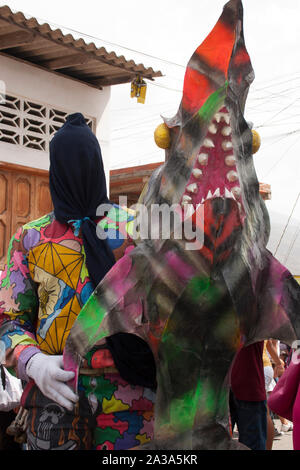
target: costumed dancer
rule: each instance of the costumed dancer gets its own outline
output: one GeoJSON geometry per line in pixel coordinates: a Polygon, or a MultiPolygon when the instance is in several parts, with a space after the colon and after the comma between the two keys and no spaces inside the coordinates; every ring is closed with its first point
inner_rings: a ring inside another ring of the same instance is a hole
{"type": "Polygon", "coordinates": [[[98,238],[96,233],[97,209],[100,204],[108,204],[105,177],[99,143],[79,112],[69,116],[66,122],[53,138],[50,145],[50,190],[55,211],[21,227],[12,238],[9,245],[6,267],[0,279],[0,337],[6,348],[6,367],[14,368],[19,378],[27,383],[22,399],[22,404],[28,411],[28,448],[40,450],[91,449],[128,449],[151,439],[153,432],[153,411],[155,380],[155,367],[151,351],[142,340],[123,334],[112,336],[102,345],[89,351],[80,367],[76,394],[67,383],[74,378],[74,372],[63,369],[63,351],[70,330],[81,309],[97,285],[115,263],[115,254],[121,256],[127,242],[98,238]]]}

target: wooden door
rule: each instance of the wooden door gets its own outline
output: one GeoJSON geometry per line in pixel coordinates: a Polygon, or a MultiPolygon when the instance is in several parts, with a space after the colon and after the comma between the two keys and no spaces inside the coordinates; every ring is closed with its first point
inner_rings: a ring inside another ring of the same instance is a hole
{"type": "Polygon", "coordinates": [[[35,175],[35,181],[34,194],[35,196],[33,201],[34,203],[34,209],[35,219],[39,218],[47,214],[53,210],[53,206],[50,193],[49,186],[48,176],[43,176],[35,175]]]}
{"type": "Polygon", "coordinates": [[[33,218],[33,209],[34,187],[33,189],[34,181],[34,176],[32,175],[20,174],[16,173],[12,175],[12,204],[11,227],[11,236],[17,231],[19,227],[20,227],[33,218]]]}
{"type": "Polygon", "coordinates": [[[49,180],[48,171],[36,169],[0,162],[0,270],[4,268],[9,241],[18,228],[28,222],[36,219],[50,212],[53,208],[49,189],[49,180]]]}
{"type": "Polygon", "coordinates": [[[6,257],[6,253],[10,238],[11,234],[11,225],[12,205],[11,190],[12,186],[11,179],[11,174],[7,173],[0,172],[0,270],[3,263],[6,257]]]}

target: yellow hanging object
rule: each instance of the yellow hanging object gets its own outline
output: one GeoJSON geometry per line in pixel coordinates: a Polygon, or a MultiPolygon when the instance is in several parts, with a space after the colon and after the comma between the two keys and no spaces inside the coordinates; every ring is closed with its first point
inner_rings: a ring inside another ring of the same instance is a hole
{"type": "Polygon", "coordinates": [[[137,98],[137,102],[140,103],[144,104],[145,102],[147,86],[146,82],[139,76],[136,79],[131,82],[131,98],[137,98]]]}
{"type": "Polygon", "coordinates": [[[170,144],[170,134],[169,129],[165,123],[161,123],[163,124],[158,125],[154,132],[154,139],[157,146],[163,149],[165,149],[169,148],[170,144]]]}
{"type": "Polygon", "coordinates": [[[136,97],[137,91],[137,87],[135,81],[132,81],[131,84],[131,98],[132,98],[136,97]]]}
{"type": "Polygon", "coordinates": [[[252,153],[255,154],[259,149],[261,145],[261,140],[260,136],[257,131],[253,130],[252,131],[252,135],[253,139],[252,142],[252,153]]]}

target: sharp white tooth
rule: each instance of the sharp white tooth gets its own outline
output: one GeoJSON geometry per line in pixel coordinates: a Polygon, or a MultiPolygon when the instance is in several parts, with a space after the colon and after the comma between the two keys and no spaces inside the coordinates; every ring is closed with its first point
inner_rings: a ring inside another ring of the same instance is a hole
{"type": "Polygon", "coordinates": [[[241,195],[241,191],[240,187],[236,186],[238,187],[231,188],[233,189],[231,191],[235,198],[239,198],[241,195]]]}
{"type": "Polygon", "coordinates": [[[220,195],[220,190],[221,189],[217,188],[214,193],[214,196],[219,197],[220,195]]]}
{"type": "Polygon", "coordinates": [[[207,165],[208,161],[208,154],[204,153],[200,153],[198,157],[198,162],[199,160],[200,165],[205,166],[203,165],[207,165]]]}
{"type": "Polygon", "coordinates": [[[235,166],[236,161],[234,155],[229,155],[231,156],[227,156],[225,159],[225,164],[228,166],[235,166]]]}
{"type": "Polygon", "coordinates": [[[225,186],[225,197],[228,198],[232,198],[232,194],[225,186]]]}
{"type": "Polygon", "coordinates": [[[209,132],[212,134],[216,134],[217,132],[217,127],[216,125],[212,123],[208,128],[209,132]]]}
{"type": "Polygon", "coordinates": [[[184,215],[185,219],[187,217],[191,217],[195,211],[195,210],[192,204],[186,204],[188,205],[184,205],[184,215]]]}
{"type": "Polygon", "coordinates": [[[224,141],[223,140],[222,145],[223,150],[226,150],[224,151],[232,149],[233,146],[231,141],[224,141]]]}
{"type": "Polygon", "coordinates": [[[226,123],[229,124],[230,124],[230,117],[228,113],[227,113],[223,115],[223,117],[226,123]]]}
{"type": "Polygon", "coordinates": [[[196,183],[194,183],[190,184],[189,186],[187,186],[186,190],[189,192],[193,193],[197,193],[198,189],[198,187],[196,183]]]}
{"type": "Polygon", "coordinates": [[[190,208],[191,206],[190,213],[190,217],[195,211],[195,209],[191,204],[190,208]]]}
{"type": "Polygon", "coordinates": [[[223,120],[224,121],[228,124],[230,124],[230,117],[228,113],[219,112],[221,113],[216,113],[214,117],[214,118],[216,121],[218,123],[223,120]]]}
{"type": "Polygon", "coordinates": [[[232,131],[231,127],[230,126],[227,126],[223,127],[223,128],[221,132],[223,136],[227,136],[231,135],[232,131]]]}
{"type": "Polygon", "coordinates": [[[214,118],[218,124],[219,122],[220,124],[221,118],[221,113],[216,113],[214,117],[214,118]]]}
{"type": "Polygon", "coordinates": [[[187,195],[183,195],[182,199],[183,203],[185,200],[187,203],[192,201],[192,198],[191,197],[187,195]]]}
{"type": "Polygon", "coordinates": [[[209,148],[214,148],[215,146],[212,140],[208,138],[205,138],[203,144],[204,147],[209,148]]]}
{"type": "Polygon", "coordinates": [[[201,201],[201,205],[205,200],[204,197],[202,197],[201,201]]]}
{"type": "Polygon", "coordinates": [[[196,168],[194,169],[193,169],[192,173],[195,178],[199,179],[202,175],[202,171],[200,169],[196,168]]]}
{"type": "Polygon", "coordinates": [[[237,180],[238,178],[238,176],[236,172],[234,171],[229,171],[226,176],[227,176],[228,181],[233,182],[237,180]]]}
{"type": "Polygon", "coordinates": [[[212,198],[212,194],[211,190],[209,190],[207,195],[206,199],[208,199],[212,198]]]}

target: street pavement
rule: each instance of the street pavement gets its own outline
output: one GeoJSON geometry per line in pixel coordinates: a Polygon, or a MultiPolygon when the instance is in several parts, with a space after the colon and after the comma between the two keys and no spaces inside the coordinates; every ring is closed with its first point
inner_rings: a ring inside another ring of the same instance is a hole
{"type": "MultiPolygon", "coordinates": [[[[273,450],[277,450],[284,451],[282,450],[292,451],[293,449],[292,431],[289,431],[280,436],[274,438],[272,449],[273,450]]],[[[274,419],[274,423],[279,431],[281,427],[281,423],[279,419],[274,419]]],[[[233,439],[237,440],[238,439],[238,435],[237,428],[235,427],[233,435],[233,439]]]]}
{"type": "MultiPolygon", "coordinates": [[[[273,445],[272,450],[293,450],[292,430],[288,432],[284,433],[284,435],[276,437],[273,442],[273,445]]],[[[279,431],[280,429],[280,420],[275,419],[274,421],[276,426],[279,431]]]]}

